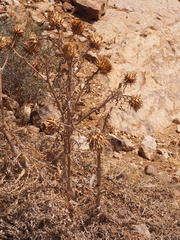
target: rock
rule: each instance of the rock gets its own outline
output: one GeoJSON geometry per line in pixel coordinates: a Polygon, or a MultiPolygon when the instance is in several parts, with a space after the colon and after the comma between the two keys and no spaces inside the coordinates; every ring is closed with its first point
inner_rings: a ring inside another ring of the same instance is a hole
{"type": "Polygon", "coordinates": [[[147,165],[144,170],[145,174],[153,176],[157,175],[157,171],[156,167],[155,167],[151,165],[147,165]]]}
{"type": "Polygon", "coordinates": [[[174,119],[173,119],[172,123],[179,124],[180,124],[180,119],[176,118],[174,119]]]}
{"type": "Polygon", "coordinates": [[[146,135],[148,136],[145,136],[143,140],[139,149],[139,154],[140,156],[149,160],[152,160],[152,156],[154,155],[156,147],[156,141],[153,137],[146,135]]]}
{"type": "Polygon", "coordinates": [[[180,124],[178,124],[177,127],[176,132],[179,133],[180,133],[180,124]]]}
{"type": "Polygon", "coordinates": [[[71,12],[74,8],[70,3],[66,2],[64,2],[62,6],[63,10],[66,12],[71,12]]]}
{"type": "Polygon", "coordinates": [[[9,110],[15,112],[18,110],[19,106],[19,104],[13,99],[4,94],[2,96],[3,102],[3,106],[7,108],[9,110]]]}
{"type": "Polygon", "coordinates": [[[123,151],[132,151],[134,148],[134,146],[130,140],[124,137],[121,139],[120,139],[114,135],[113,134],[109,134],[108,136],[109,140],[113,146],[114,147],[114,151],[118,151],[116,152],[123,151]]]}
{"type": "Polygon", "coordinates": [[[156,142],[155,138],[152,137],[147,135],[148,136],[145,136],[141,144],[147,147],[155,150],[157,145],[156,142]]]}
{"type": "Polygon", "coordinates": [[[74,134],[73,139],[75,142],[74,147],[75,149],[84,150],[88,150],[89,148],[89,144],[86,137],[84,136],[75,135],[74,134]]]}
{"type": "Polygon", "coordinates": [[[121,141],[122,141],[122,150],[125,151],[132,151],[134,148],[134,146],[130,140],[124,137],[123,137],[121,141]]]}
{"type": "Polygon", "coordinates": [[[180,2],[176,0],[173,0],[167,9],[165,1],[161,1],[153,0],[149,2],[141,0],[131,1],[109,0],[109,6],[104,17],[98,21],[93,23],[93,27],[96,29],[97,33],[101,35],[108,48],[102,48],[100,54],[110,56],[110,59],[113,64],[113,70],[108,74],[109,80],[107,87],[107,92],[117,86],[127,71],[137,71],[137,81],[134,86],[128,87],[126,90],[128,94],[141,94],[144,103],[142,108],[136,112],[132,109],[127,108],[124,112],[109,103],[108,108],[113,107],[110,118],[115,130],[129,131],[133,134],[147,134],[164,129],[171,124],[174,118],[180,119],[180,113],[179,109],[180,103],[179,93],[180,85],[180,81],[177,81],[177,76],[180,76],[180,69],[178,64],[180,57],[179,44],[180,24],[179,22],[180,2]]]}
{"type": "Polygon", "coordinates": [[[60,115],[57,109],[54,105],[50,104],[45,104],[43,105],[37,108],[37,109],[31,112],[30,118],[30,122],[35,126],[39,128],[46,133],[46,134],[51,135],[58,131],[60,125],[59,120],[60,122],[60,115]]]}
{"type": "Polygon", "coordinates": [[[149,231],[149,230],[145,224],[141,224],[137,225],[134,225],[135,230],[137,230],[139,234],[143,235],[146,239],[151,239],[151,235],[149,231]]]}
{"type": "Polygon", "coordinates": [[[27,126],[28,133],[29,132],[33,134],[34,133],[35,134],[39,133],[40,129],[40,128],[34,126],[34,125],[31,125],[27,126]]]}
{"type": "Polygon", "coordinates": [[[54,7],[52,3],[50,2],[38,2],[40,3],[36,3],[35,5],[42,13],[46,12],[55,10],[54,9],[54,7]]]}
{"type": "Polygon", "coordinates": [[[31,11],[31,16],[34,21],[40,26],[44,24],[43,23],[45,22],[44,16],[42,15],[43,14],[37,11],[31,11]]]}
{"type": "Polygon", "coordinates": [[[76,4],[76,9],[77,13],[78,13],[87,18],[93,20],[99,20],[106,12],[108,4],[108,0],[74,0],[75,6],[76,4]]]}
{"type": "Polygon", "coordinates": [[[154,154],[155,151],[143,145],[141,146],[140,147],[138,152],[140,156],[149,160],[152,160],[152,158],[154,154]]]}
{"type": "Polygon", "coordinates": [[[168,159],[170,157],[169,152],[165,149],[157,149],[157,153],[160,154],[162,154],[165,159],[168,159]]]}

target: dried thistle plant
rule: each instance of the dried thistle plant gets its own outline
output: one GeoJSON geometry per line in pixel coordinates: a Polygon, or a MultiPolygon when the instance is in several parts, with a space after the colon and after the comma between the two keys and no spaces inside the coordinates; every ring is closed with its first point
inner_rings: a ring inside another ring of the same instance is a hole
{"type": "Polygon", "coordinates": [[[79,19],[75,19],[72,23],[72,27],[71,27],[73,34],[81,35],[82,34],[84,29],[84,25],[83,21],[82,21],[79,19]]]}
{"type": "Polygon", "coordinates": [[[75,45],[74,44],[67,42],[69,43],[66,43],[64,44],[62,49],[64,56],[65,59],[69,60],[73,58],[76,54],[77,50],[75,45]]]}
{"type": "Polygon", "coordinates": [[[40,43],[38,38],[36,34],[35,33],[31,33],[28,40],[24,42],[24,50],[30,54],[37,53],[39,50],[40,43]]]}
{"type": "Polygon", "coordinates": [[[19,24],[17,25],[16,25],[13,31],[14,35],[17,37],[22,37],[24,34],[24,26],[23,26],[19,24]]]}
{"type": "Polygon", "coordinates": [[[95,33],[92,33],[90,36],[90,40],[89,38],[90,43],[90,47],[97,49],[100,49],[100,47],[102,44],[102,36],[99,35],[95,33]]]}
{"type": "Polygon", "coordinates": [[[136,112],[142,107],[143,103],[142,99],[140,95],[133,95],[135,96],[131,96],[128,103],[129,103],[130,107],[132,107],[136,112]]]}
{"type": "Polygon", "coordinates": [[[59,121],[55,118],[51,118],[53,117],[46,119],[41,123],[41,127],[42,131],[49,135],[53,135],[54,133],[58,131],[59,127],[59,121]]]}
{"type": "Polygon", "coordinates": [[[105,144],[105,138],[103,134],[101,133],[94,132],[92,133],[91,133],[88,140],[90,149],[97,152],[97,170],[96,168],[97,176],[97,192],[96,207],[99,207],[100,205],[101,187],[101,155],[103,148],[105,144]]]}
{"type": "Polygon", "coordinates": [[[60,15],[58,11],[51,11],[53,12],[49,12],[48,17],[48,21],[51,27],[54,27],[59,28],[62,23],[63,20],[60,15]]]}
{"type": "Polygon", "coordinates": [[[124,79],[124,84],[125,86],[129,85],[133,85],[136,81],[137,77],[137,73],[133,71],[134,72],[127,72],[129,73],[125,74],[124,79]]]}
{"type": "Polygon", "coordinates": [[[96,62],[96,64],[99,69],[101,73],[105,74],[109,73],[112,69],[112,65],[109,59],[103,56],[99,56],[99,57],[96,62]]]}
{"type": "Polygon", "coordinates": [[[105,143],[105,139],[103,135],[100,133],[95,132],[91,133],[88,139],[90,149],[94,151],[102,151],[105,143]]]}
{"type": "Polygon", "coordinates": [[[11,37],[8,37],[0,36],[0,51],[5,48],[8,48],[10,45],[11,47],[12,41],[11,37]]]}

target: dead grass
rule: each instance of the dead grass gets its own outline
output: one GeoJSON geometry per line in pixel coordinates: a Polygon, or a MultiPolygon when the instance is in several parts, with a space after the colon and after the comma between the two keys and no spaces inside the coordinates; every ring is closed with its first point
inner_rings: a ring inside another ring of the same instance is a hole
{"type": "Polygon", "coordinates": [[[179,182],[174,182],[168,173],[164,172],[164,176],[151,177],[144,174],[143,167],[134,153],[122,155],[120,159],[114,158],[112,151],[106,152],[103,157],[102,201],[101,207],[98,212],[95,207],[96,191],[96,187],[90,188],[89,182],[96,169],[95,158],[91,152],[87,151],[74,153],[73,157],[72,178],[72,186],[74,190],[73,197],[71,201],[71,209],[67,205],[65,179],[63,175],[63,163],[59,157],[57,162],[57,158],[61,151],[61,144],[55,143],[55,136],[46,136],[43,132],[37,135],[29,134],[26,129],[26,127],[20,128],[10,121],[8,125],[12,137],[21,154],[15,157],[12,153],[2,134],[0,134],[0,144],[1,148],[0,157],[0,239],[7,239],[72,239],[148,239],[144,236],[139,234],[135,229],[135,225],[144,223],[148,228],[153,239],[178,239],[180,226],[179,195],[180,187],[179,182]],[[47,147],[55,149],[50,153],[46,152],[47,147]]]}

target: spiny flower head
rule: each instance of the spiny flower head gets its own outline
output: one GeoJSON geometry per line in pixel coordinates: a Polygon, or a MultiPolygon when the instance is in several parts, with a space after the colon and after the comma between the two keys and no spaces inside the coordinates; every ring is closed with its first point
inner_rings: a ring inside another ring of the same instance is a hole
{"type": "Polygon", "coordinates": [[[75,19],[72,23],[72,28],[71,26],[72,30],[72,31],[74,34],[81,35],[84,29],[84,25],[83,21],[82,21],[79,19],[75,19]]]}
{"type": "Polygon", "coordinates": [[[68,60],[72,59],[76,54],[77,50],[75,45],[71,43],[67,42],[69,43],[65,43],[63,46],[62,51],[63,49],[64,58],[68,60]]]}
{"type": "Polygon", "coordinates": [[[12,40],[11,37],[8,37],[0,36],[0,52],[3,48],[7,48],[12,44],[12,40]]]}
{"type": "Polygon", "coordinates": [[[51,117],[47,119],[46,119],[41,123],[41,127],[42,131],[49,135],[51,135],[58,131],[59,125],[59,121],[55,118],[51,117]]]}
{"type": "Polygon", "coordinates": [[[102,37],[99,35],[95,33],[92,33],[90,36],[89,42],[90,40],[90,46],[93,48],[99,49],[102,43],[102,37]]]}
{"type": "Polygon", "coordinates": [[[19,25],[16,25],[13,31],[14,35],[20,37],[24,35],[24,27],[23,26],[18,24],[19,25]]]}
{"type": "Polygon", "coordinates": [[[131,106],[136,112],[142,107],[143,103],[142,99],[140,95],[134,95],[133,97],[132,95],[129,101],[130,108],[131,106]]]}
{"type": "Polygon", "coordinates": [[[137,76],[136,72],[132,71],[134,72],[127,72],[129,73],[125,74],[124,79],[124,84],[127,85],[131,85],[135,83],[136,81],[137,76]]]}
{"type": "Polygon", "coordinates": [[[49,12],[48,16],[48,20],[51,27],[55,27],[59,28],[62,22],[62,19],[58,11],[51,11],[53,12],[49,12]]]}
{"type": "Polygon", "coordinates": [[[105,138],[103,134],[95,132],[91,133],[88,139],[90,149],[96,151],[102,151],[105,144],[105,138]]]}
{"type": "Polygon", "coordinates": [[[101,72],[101,73],[105,74],[109,73],[112,69],[112,66],[110,60],[104,56],[99,56],[96,62],[97,67],[98,67],[101,72]]]}

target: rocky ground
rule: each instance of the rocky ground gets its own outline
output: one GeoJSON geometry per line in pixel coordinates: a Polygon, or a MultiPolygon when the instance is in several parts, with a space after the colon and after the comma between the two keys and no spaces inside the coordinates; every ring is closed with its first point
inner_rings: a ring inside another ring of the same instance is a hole
{"type": "MultiPolygon", "coordinates": [[[[179,84],[178,74],[179,70],[178,17],[179,2],[174,0],[172,5],[167,1],[155,1],[156,5],[146,3],[127,1],[123,3],[111,0],[105,15],[101,17],[99,21],[86,23],[92,25],[103,37],[105,46],[102,50],[110,59],[113,64],[113,71],[107,76],[99,75],[98,78],[102,84],[103,93],[107,87],[112,88],[117,84],[114,80],[120,81],[123,73],[129,70],[137,70],[140,81],[139,85],[134,87],[133,91],[137,93],[138,88],[144,98],[150,99],[137,113],[129,109],[124,113],[116,108],[111,117],[111,128],[106,133],[107,142],[102,154],[102,171],[101,204],[100,208],[96,209],[96,153],[91,151],[87,142],[87,136],[83,136],[76,131],[73,137],[74,145],[72,156],[72,194],[69,206],[67,199],[66,184],[62,152],[63,148],[62,142],[58,133],[48,135],[37,127],[29,123],[20,124],[14,114],[5,107],[6,130],[9,134],[13,143],[18,151],[17,155],[13,153],[2,131],[0,136],[0,239],[65,239],[69,240],[80,239],[121,239],[128,240],[163,239],[180,240],[180,129],[178,88],[179,84]],[[168,101],[160,101],[160,96],[168,101]],[[133,58],[132,52],[137,52],[133,58]],[[171,84],[166,84],[171,78],[171,84]],[[143,17],[145,21],[138,21],[143,17]],[[131,23],[136,20],[136,24],[131,23]]],[[[69,29],[69,22],[75,5],[70,1],[3,1],[0,6],[2,19],[7,16],[17,13],[17,19],[27,18],[25,9],[29,11],[31,16],[40,26],[45,25],[44,34],[55,34],[52,30],[48,28],[45,12],[57,7],[67,19],[63,27],[69,29]]],[[[81,129],[95,126],[99,114],[95,114],[81,125],[81,129]]],[[[98,90],[88,95],[88,106],[95,103],[98,90]]],[[[90,63],[87,68],[94,68],[90,63]]],[[[85,41],[82,36],[81,41],[85,41]]]]}

